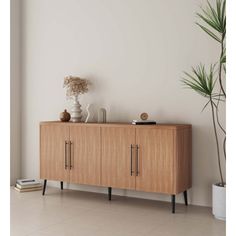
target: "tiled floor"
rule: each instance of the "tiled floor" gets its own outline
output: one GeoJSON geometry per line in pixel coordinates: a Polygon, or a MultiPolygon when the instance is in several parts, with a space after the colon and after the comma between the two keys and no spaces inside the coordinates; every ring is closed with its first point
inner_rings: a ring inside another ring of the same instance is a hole
{"type": "Polygon", "coordinates": [[[20,193],[11,188],[11,236],[109,236],[184,236],[221,236],[225,235],[225,222],[214,219],[210,208],[191,206],[186,207],[182,204],[178,204],[176,210],[176,214],[171,214],[170,209],[170,204],[163,202],[138,199],[114,196],[111,202],[107,201],[107,196],[103,194],[90,193],[70,190],[65,190],[61,191],[55,188],[48,188],[45,196],[43,197],[40,192],[20,193]]]}

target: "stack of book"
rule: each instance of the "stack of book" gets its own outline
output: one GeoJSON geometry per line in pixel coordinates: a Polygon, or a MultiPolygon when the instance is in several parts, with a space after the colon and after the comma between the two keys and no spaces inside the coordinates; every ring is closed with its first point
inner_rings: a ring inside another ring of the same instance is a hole
{"type": "Polygon", "coordinates": [[[40,181],[32,179],[20,179],[18,180],[17,181],[15,186],[15,190],[19,191],[20,192],[26,192],[42,190],[42,183],[40,181]]]}

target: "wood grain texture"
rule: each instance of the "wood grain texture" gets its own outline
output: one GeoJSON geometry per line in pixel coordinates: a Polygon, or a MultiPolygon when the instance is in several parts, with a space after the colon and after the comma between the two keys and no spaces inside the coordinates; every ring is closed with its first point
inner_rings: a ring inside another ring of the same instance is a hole
{"type": "Polygon", "coordinates": [[[135,175],[131,176],[130,169],[131,171],[131,147],[130,149],[131,144],[135,144],[135,127],[101,127],[102,149],[102,186],[107,186],[116,188],[131,189],[135,189],[135,175]]]}
{"type": "Polygon", "coordinates": [[[52,122],[42,122],[40,126],[40,177],[44,179],[66,181],[73,183],[85,184],[127,189],[134,189],[142,191],[172,194],[177,194],[190,188],[192,184],[192,142],[191,125],[176,125],[172,124],[140,126],[128,124],[121,124],[117,123],[95,124],[52,122]],[[69,153],[67,153],[67,162],[73,166],[65,171],[65,141],[72,141],[71,150],[71,163],[69,163],[69,153]],[[131,177],[131,143],[135,148],[137,144],[139,148],[139,159],[136,163],[136,149],[132,148],[133,162],[132,167],[134,173],[138,167],[139,174],[135,177],[135,173],[131,177]]]}
{"type": "Polygon", "coordinates": [[[70,131],[71,151],[71,163],[72,167],[70,173],[70,182],[73,183],[85,184],[94,185],[100,185],[101,160],[100,139],[100,127],[91,127],[74,125],[70,127],[70,131]]]}
{"type": "MultiPolygon", "coordinates": [[[[43,124],[52,124],[65,125],[65,124],[68,126],[76,126],[95,127],[123,127],[127,128],[128,127],[134,127],[137,129],[141,128],[141,130],[144,126],[142,125],[133,125],[130,123],[76,123],[70,122],[52,121],[44,121],[40,123],[43,124]]],[[[154,129],[152,128],[161,129],[175,129],[173,130],[179,129],[188,128],[192,126],[188,124],[159,124],[159,123],[156,125],[146,125],[145,124],[145,128],[149,128],[154,129]]]]}
{"type": "Polygon", "coordinates": [[[69,141],[69,130],[66,125],[48,124],[40,125],[40,178],[43,179],[54,180],[65,181],[69,181],[69,170],[65,168],[65,141],[69,141]]]}
{"type": "Polygon", "coordinates": [[[175,159],[175,192],[176,194],[184,191],[190,188],[191,188],[192,184],[192,132],[191,128],[187,128],[181,130],[175,131],[175,140],[176,144],[175,159]]]}
{"type": "Polygon", "coordinates": [[[156,192],[172,194],[174,191],[174,134],[173,130],[152,129],[148,129],[144,127],[136,130],[136,142],[139,147],[139,174],[136,178],[136,190],[151,192],[156,192]]]}

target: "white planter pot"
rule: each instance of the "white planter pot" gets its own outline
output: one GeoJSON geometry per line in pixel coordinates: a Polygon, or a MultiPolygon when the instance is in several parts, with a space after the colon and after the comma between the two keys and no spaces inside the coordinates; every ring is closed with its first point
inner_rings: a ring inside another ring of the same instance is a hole
{"type": "Polygon", "coordinates": [[[212,187],[212,211],[215,218],[222,220],[226,220],[226,186],[224,187],[219,186],[215,184],[213,184],[212,187]]]}

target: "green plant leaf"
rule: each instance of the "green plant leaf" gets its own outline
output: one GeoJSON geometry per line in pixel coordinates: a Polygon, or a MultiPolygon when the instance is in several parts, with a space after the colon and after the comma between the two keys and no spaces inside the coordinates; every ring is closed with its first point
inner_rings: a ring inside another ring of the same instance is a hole
{"type": "MultiPolygon", "coordinates": [[[[203,87],[201,82],[196,79],[191,75],[186,72],[184,72],[187,77],[189,77],[192,81],[192,83],[189,79],[188,82],[189,84],[188,85],[192,84],[191,85],[195,87],[196,87],[204,93],[205,93],[205,89],[203,87]]],[[[184,81],[186,82],[185,79],[184,81]]]]}
{"type": "Polygon", "coordinates": [[[218,16],[216,11],[215,10],[211,5],[208,0],[207,1],[208,5],[210,14],[211,14],[215,21],[216,22],[219,24],[220,24],[219,16],[218,16]]]}
{"type": "Polygon", "coordinates": [[[201,28],[203,29],[201,30],[204,30],[207,34],[220,43],[221,43],[221,41],[218,36],[217,36],[212,32],[205,27],[199,24],[199,23],[195,23],[201,28]]]}
{"type": "Polygon", "coordinates": [[[199,23],[197,23],[201,28],[213,38],[218,41],[225,38],[226,26],[226,22],[225,11],[226,1],[224,0],[216,0],[216,11],[209,2],[210,1],[207,1],[207,5],[206,9],[205,9],[201,7],[202,13],[197,13],[197,15],[203,22],[207,24],[211,29],[203,25],[199,23]],[[221,34],[218,36],[211,30],[212,29],[216,31],[221,34]]]}
{"type": "Polygon", "coordinates": [[[220,62],[221,64],[226,63],[226,55],[225,54],[223,55],[222,56],[220,60],[220,62]]]}
{"type": "Polygon", "coordinates": [[[186,77],[182,79],[182,83],[188,88],[192,89],[196,92],[205,97],[212,98],[213,95],[215,98],[215,94],[213,92],[215,86],[216,80],[215,81],[213,77],[214,73],[214,67],[212,64],[210,67],[209,72],[206,72],[205,66],[201,65],[200,65],[195,68],[192,68],[192,73],[184,72],[184,73],[186,77]]]}
{"type": "Polygon", "coordinates": [[[221,22],[223,31],[226,32],[226,17],[225,13],[226,1],[224,0],[222,1],[221,12],[221,22]]]}
{"type": "Polygon", "coordinates": [[[199,13],[197,13],[197,17],[198,15],[199,17],[200,18],[210,26],[214,29],[219,32],[221,32],[221,29],[219,25],[215,22],[205,17],[199,13]]]}
{"type": "Polygon", "coordinates": [[[222,1],[218,0],[216,1],[217,15],[217,16],[221,24],[222,21],[221,10],[221,2],[222,1]]]}
{"type": "Polygon", "coordinates": [[[225,13],[226,1],[224,0],[222,6],[222,14],[221,12],[222,16],[222,21],[225,21],[226,18],[225,13]]]}
{"type": "Polygon", "coordinates": [[[222,64],[226,63],[226,49],[224,46],[220,60],[221,65],[222,64]]]}

